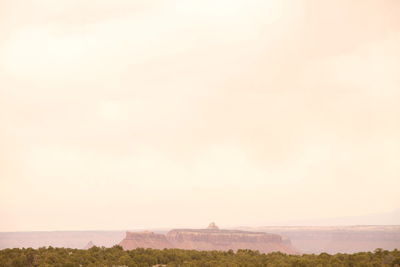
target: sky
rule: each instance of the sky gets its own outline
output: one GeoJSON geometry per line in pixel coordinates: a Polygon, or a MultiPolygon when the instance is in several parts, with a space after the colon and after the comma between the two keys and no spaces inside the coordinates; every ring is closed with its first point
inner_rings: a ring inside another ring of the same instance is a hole
{"type": "Polygon", "coordinates": [[[116,230],[164,227],[204,227],[212,220],[221,226],[262,226],[281,222],[387,213],[400,208],[400,15],[400,2],[396,0],[330,1],[308,0],[97,0],[0,0],[0,231],[67,230],[116,230]]]}

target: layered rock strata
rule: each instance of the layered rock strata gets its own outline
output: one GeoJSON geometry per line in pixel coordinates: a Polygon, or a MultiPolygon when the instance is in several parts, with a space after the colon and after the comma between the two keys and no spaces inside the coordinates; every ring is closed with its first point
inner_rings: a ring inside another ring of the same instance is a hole
{"type": "Polygon", "coordinates": [[[146,231],[144,232],[126,232],[126,237],[118,244],[121,246],[125,249],[130,250],[128,249],[143,248],[163,249],[166,248],[173,248],[173,247],[169,241],[168,241],[166,236],[162,234],[157,234],[152,232],[146,231]]]}
{"type": "Polygon", "coordinates": [[[221,230],[214,225],[206,229],[177,229],[169,231],[166,235],[160,234],[156,234],[152,232],[127,232],[126,238],[121,241],[120,245],[127,250],[138,248],[152,248],[156,249],[171,248],[198,250],[218,250],[222,251],[244,249],[258,250],[263,253],[267,253],[277,251],[290,254],[297,253],[296,249],[291,245],[290,240],[282,240],[282,236],[275,234],[271,234],[259,232],[254,232],[234,230],[221,230]]]}

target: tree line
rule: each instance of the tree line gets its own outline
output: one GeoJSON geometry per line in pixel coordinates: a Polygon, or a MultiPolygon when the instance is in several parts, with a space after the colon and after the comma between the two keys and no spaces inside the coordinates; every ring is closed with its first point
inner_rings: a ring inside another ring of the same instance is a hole
{"type": "Polygon", "coordinates": [[[256,251],[249,250],[227,251],[198,251],[192,250],[170,249],[159,250],[138,248],[133,250],[125,251],[119,246],[115,246],[111,248],[99,247],[93,247],[87,250],[64,248],[43,247],[38,249],[27,248],[19,249],[16,248],[0,250],[0,267],[7,267],[123,267],[150,267],[154,266],[181,267],[192,267],[196,266],[205,267],[250,267],[255,266],[278,267],[328,267],[332,266],[337,267],[400,267],[400,251],[396,249],[392,251],[377,249],[373,252],[363,252],[351,254],[337,254],[331,255],[326,253],[316,254],[289,255],[278,252],[263,254],[256,251]]]}

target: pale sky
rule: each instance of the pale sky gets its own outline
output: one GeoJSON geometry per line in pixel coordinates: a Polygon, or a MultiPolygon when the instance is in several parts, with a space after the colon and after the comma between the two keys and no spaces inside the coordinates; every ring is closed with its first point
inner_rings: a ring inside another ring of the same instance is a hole
{"type": "Polygon", "coordinates": [[[285,221],[352,216],[392,211],[400,207],[400,0],[321,1],[317,0],[64,0],[0,0],[0,231],[47,230],[102,230],[165,227],[202,227],[213,221],[222,226],[259,226],[285,221]]]}

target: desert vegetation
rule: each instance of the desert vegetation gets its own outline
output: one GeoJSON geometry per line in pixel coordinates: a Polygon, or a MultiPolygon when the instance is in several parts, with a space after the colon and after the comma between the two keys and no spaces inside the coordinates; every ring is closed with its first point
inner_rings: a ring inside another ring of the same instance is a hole
{"type": "Polygon", "coordinates": [[[392,251],[377,249],[373,252],[363,252],[352,254],[336,254],[332,255],[324,253],[320,254],[289,255],[278,252],[263,254],[256,251],[249,250],[227,251],[203,251],[172,249],[167,249],[161,250],[140,248],[132,250],[124,250],[119,246],[115,246],[111,248],[99,247],[93,247],[87,250],[63,248],[44,247],[37,249],[28,248],[20,249],[8,249],[0,250],[0,266],[5,267],[28,267],[32,266],[43,267],[72,267],[76,266],[101,267],[138,267],[167,266],[175,267],[196,266],[210,267],[221,266],[229,267],[266,266],[287,267],[291,266],[295,267],[316,266],[333,266],[338,267],[342,266],[361,267],[371,266],[382,267],[390,266],[395,267],[400,267],[400,251],[396,249],[392,251]]]}

